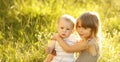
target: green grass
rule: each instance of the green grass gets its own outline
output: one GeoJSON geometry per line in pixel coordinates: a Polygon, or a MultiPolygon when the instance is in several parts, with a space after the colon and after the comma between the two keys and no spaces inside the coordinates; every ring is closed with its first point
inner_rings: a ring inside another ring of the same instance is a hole
{"type": "Polygon", "coordinates": [[[1,0],[0,3],[0,62],[43,62],[47,54],[45,53],[45,49],[47,45],[47,44],[50,40],[51,34],[52,36],[55,32],[56,34],[56,23],[59,17],[64,14],[69,14],[77,18],[83,13],[87,11],[94,11],[99,13],[101,21],[102,27],[103,36],[102,39],[102,48],[101,55],[99,61],[100,62],[120,62],[120,48],[119,50],[120,44],[120,17],[119,19],[120,15],[120,1],[118,0],[95,0],[97,1],[91,0],[68,0],[70,1],[64,0],[66,1],[62,0],[58,1],[59,0],[23,0],[1,0]]]}

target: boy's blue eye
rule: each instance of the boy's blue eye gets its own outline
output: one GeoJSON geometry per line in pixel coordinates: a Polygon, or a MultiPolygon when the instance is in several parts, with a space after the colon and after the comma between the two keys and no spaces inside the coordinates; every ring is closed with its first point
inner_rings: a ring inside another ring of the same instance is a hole
{"type": "Polygon", "coordinates": [[[71,30],[69,29],[68,29],[66,30],[71,30]]]}
{"type": "Polygon", "coordinates": [[[62,26],[61,29],[64,29],[62,26]]]}

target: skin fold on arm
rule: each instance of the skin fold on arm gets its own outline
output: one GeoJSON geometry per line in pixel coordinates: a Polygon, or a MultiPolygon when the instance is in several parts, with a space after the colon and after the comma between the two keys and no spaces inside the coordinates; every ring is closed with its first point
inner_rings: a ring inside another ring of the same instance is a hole
{"type": "Polygon", "coordinates": [[[59,43],[63,49],[67,52],[78,52],[82,50],[88,48],[86,46],[86,42],[82,41],[78,42],[73,45],[69,45],[58,35],[53,36],[55,37],[55,38],[59,43]]]}

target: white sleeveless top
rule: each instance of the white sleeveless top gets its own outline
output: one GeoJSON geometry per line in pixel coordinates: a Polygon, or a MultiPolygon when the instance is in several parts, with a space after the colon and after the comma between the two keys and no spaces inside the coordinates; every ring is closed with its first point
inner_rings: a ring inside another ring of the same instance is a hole
{"type": "MultiPolygon", "coordinates": [[[[55,44],[56,56],[54,56],[53,60],[50,62],[74,62],[75,60],[75,58],[74,53],[68,53],[64,51],[57,41],[56,42],[55,44]]],[[[75,37],[71,36],[69,38],[65,38],[64,41],[68,43],[69,45],[73,45],[77,40],[76,41],[75,37]]]]}

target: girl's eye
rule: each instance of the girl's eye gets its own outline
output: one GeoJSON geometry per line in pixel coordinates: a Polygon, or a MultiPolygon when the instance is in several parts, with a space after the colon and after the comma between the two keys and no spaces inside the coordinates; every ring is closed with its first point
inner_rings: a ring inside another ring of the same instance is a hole
{"type": "Polygon", "coordinates": [[[84,29],[87,29],[85,26],[84,29]]]}
{"type": "Polygon", "coordinates": [[[81,26],[78,26],[79,29],[81,26]]]}
{"type": "Polygon", "coordinates": [[[87,27],[78,26],[78,28],[87,29],[87,27]]]}
{"type": "Polygon", "coordinates": [[[85,29],[87,29],[87,27],[82,27],[85,29]]]}

